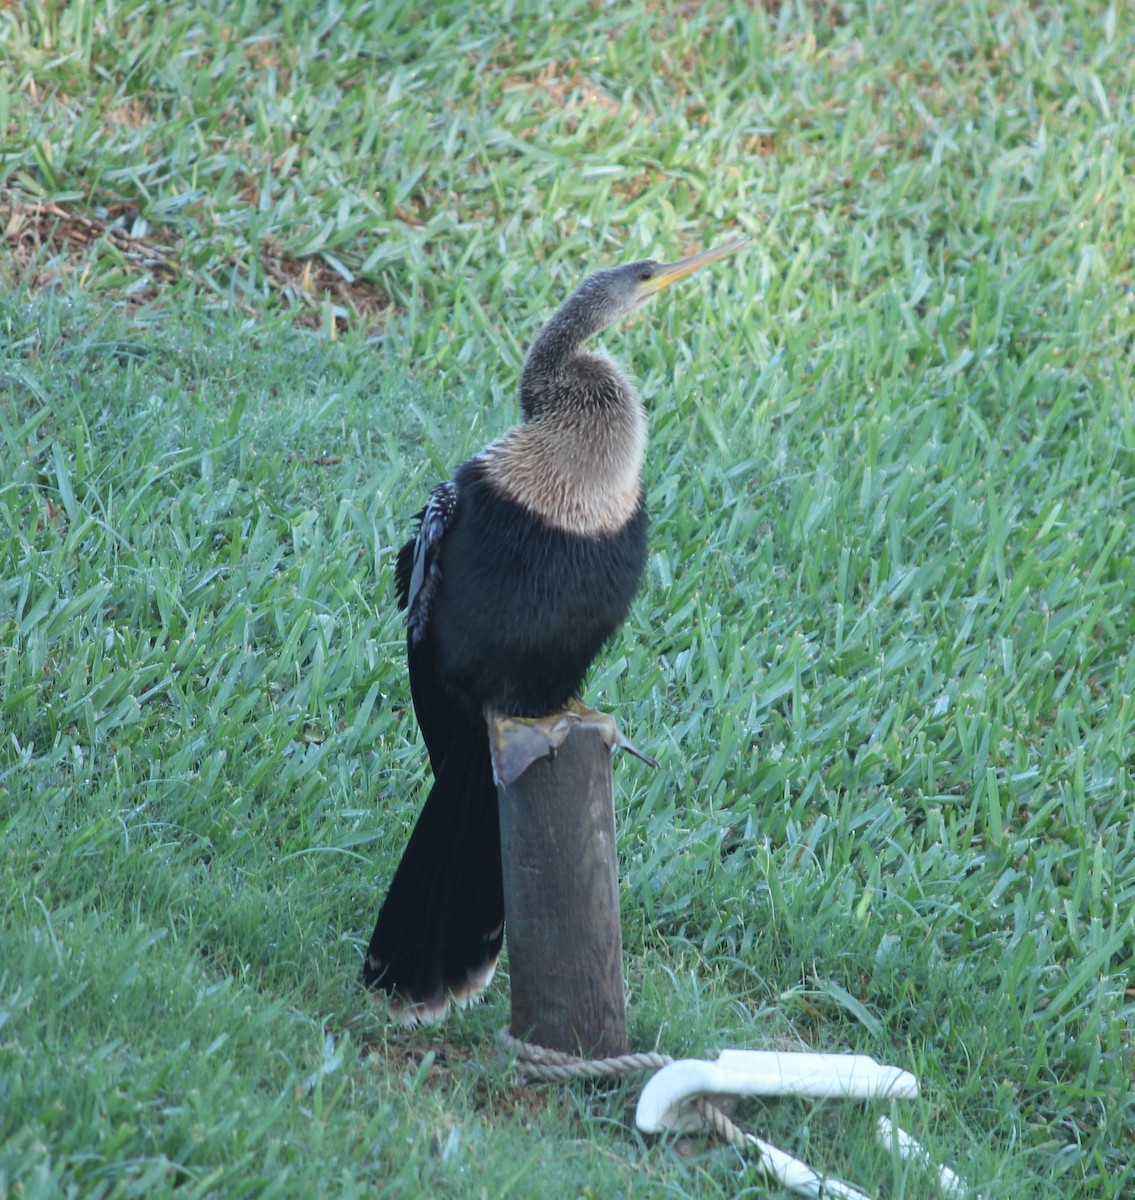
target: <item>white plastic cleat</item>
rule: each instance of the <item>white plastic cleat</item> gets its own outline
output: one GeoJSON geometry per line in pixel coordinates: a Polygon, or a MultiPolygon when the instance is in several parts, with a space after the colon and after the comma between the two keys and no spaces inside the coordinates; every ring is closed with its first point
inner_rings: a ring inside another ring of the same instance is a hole
{"type": "Polygon", "coordinates": [[[897,1126],[886,1116],[878,1118],[876,1129],[877,1142],[886,1149],[895,1148],[902,1159],[916,1162],[931,1174],[936,1174],[941,1194],[947,1197],[961,1197],[968,1192],[966,1183],[949,1167],[935,1164],[926,1150],[915,1138],[897,1126]]]}
{"type": "MultiPolygon", "coordinates": [[[[636,1122],[642,1132],[689,1131],[706,1128],[706,1120],[696,1106],[701,1098],[729,1108],[737,1098],[748,1096],[794,1096],[869,1100],[911,1098],[920,1094],[915,1076],[899,1068],[883,1065],[866,1055],[723,1050],[716,1061],[679,1060],[661,1069],[648,1081],[637,1103],[636,1122]]],[[[830,1176],[821,1175],[807,1164],[749,1133],[744,1138],[760,1154],[760,1169],[771,1180],[800,1195],[818,1200],[872,1200],[865,1192],[830,1176]]]]}
{"type": "Polygon", "coordinates": [[[702,1127],[705,1123],[690,1102],[697,1097],[794,1096],[817,1098],[877,1099],[915,1098],[919,1093],[916,1077],[900,1068],[882,1065],[869,1056],[819,1053],[724,1050],[714,1063],[701,1060],[679,1060],[657,1072],[647,1083],[638,1102],[636,1122],[643,1132],[656,1133],[665,1130],[689,1130],[702,1127]]]}

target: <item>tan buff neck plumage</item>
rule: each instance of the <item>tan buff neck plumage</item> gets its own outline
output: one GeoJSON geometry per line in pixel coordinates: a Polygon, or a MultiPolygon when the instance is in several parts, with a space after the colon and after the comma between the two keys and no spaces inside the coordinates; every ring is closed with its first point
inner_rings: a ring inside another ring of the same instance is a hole
{"type": "Polygon", "coordinates": [[[552,418],[543,414],[510,430],[481,454],[485,475],[496,491],[557,529],[584,537],[618,533],[633,516],[641,503],[641,475],[646,439],[646,418],[637,395],[610,358],[590,353],[584,366],[608,382],[597,403],[557,408],[552,418]]]}

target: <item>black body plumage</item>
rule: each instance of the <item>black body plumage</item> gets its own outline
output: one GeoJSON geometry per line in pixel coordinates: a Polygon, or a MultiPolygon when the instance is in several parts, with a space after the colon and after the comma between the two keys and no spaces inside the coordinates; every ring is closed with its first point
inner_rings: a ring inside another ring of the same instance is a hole
{"type": "Polygon", "coordinates": [[[461,466],[455,477],[458,503],[440,549],[441,579],[427,634],[436,663],[443,664],[444,687],[463,707],[505,715],[542,716],[561,708],[580,688],[588,668],[608,638],[623,621],[640,580],[645,556],[646,517],[641,502],[622,530],[601,536],[582,536],[558,529],[495,492],[477,458],[461,466]]]}
{"type": "Polygon", "coordinates": [[[636,392],[610,358],[584,350],[585,342],[663,287],[726,248],[667,267],[645,260],[590,276],[541,330],[527,356],[519,387],[523,422],[459,468],[452,482],[438,486],[420,515],[418,535],[401,549],[396,569],[399,604],[407,610],[407,653],[413,703],[436,778],[381,909],[364,966],[365,983],[392,994],[412,1020],[442,1016],[451,997],[462,1002],[488,984],[502,943],[504,910],[496,791],[490,757],[486,715],[542,717],[557,710],[578,693],[591,663],[627,614],[645,565],[647,527],[640,483],[646,424],[636,392]]]}

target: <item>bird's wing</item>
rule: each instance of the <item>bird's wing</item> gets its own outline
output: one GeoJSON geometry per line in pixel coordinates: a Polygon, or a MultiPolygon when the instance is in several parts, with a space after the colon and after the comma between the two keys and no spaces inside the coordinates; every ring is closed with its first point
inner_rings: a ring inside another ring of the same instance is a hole
{"type": "Polygon", "coordinates": [[[426,506],[419,515],[419,528],[416,537],[405,545],[399,553],[395,571],[399,606],[407,611],[407,651],[411,690],[416,716],[436,774],[450,746],[457,716],[453,701],[438,678],[432,639],[427,637],[432,608],[441,583],[440,548],[457,508],[458,490],[455,484],[448,482],[435,487],[426,506]]]}
{"type": "Polygon", "coordinates": [[[455,525],[460,490],[453,482],[436,487],[418,518],[418,534],[399,551],[395,572],[399,606],[407,611],[407,657],[414,708],[436,778],[390,887],[370,943],[363,976],[369,986],[396,993],[403,1017],[431,1019],[444,1015],[450,993],[461,1004],[488,984],[503,940],[503,890],[497,798],[489,757],[489,741],[483,716],[476,707],[454,695],[438,670],[436,638],[430,620],[448,620],[455,603],[448,596],[440,603],[445,538],[455,525]]]}
{"type": "Polygon", "coordinates": [[[426,506],[421,513],[417,537],[400,552],[397,568],[400,607],[407,609],[407,630],[411,646],[420,645],[427,629],[431,606],[440,581],[439,547],[456,509],[458,493],[455,483],[447,482],[435,487],[426,506]]]}

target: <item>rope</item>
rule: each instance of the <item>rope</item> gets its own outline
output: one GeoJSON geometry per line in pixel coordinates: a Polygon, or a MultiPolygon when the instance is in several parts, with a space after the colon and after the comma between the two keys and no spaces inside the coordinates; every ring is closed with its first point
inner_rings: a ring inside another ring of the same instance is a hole
{"type": "Polygon", "coordinates": [[[661,1069],[674,1061],[671,1056],[658,1053],[631,1054],[601,1059],[583,1059],[568,1053],[525,1042],[512,1036],[507,1026],[499,1034],[500,1044],[506,1052],[515,1056],[520,1073],[524,1078],[551,1081],[566,1081],[572,1079],[617,1076],[661,1069]]]}
{"type": "MultiPolygon", "coordinates": [[[[499,1042],[504,1050],[515,1057],[522,1078],[559,1082],[584,1078],[615,1077],[660,1069],[675,1062],[671,1056],[653,1051],[599,1059],[584,1059],[568,1053],[526,1042],[513,1036],[506,1026],[499,1032],[499,1042]]],[[[705,1097],[691,1098],[691,1105],[720,1138],[736,1148],[745,1150],[760,1149],[761,1143],[759,1139],[739,1128],[724,1112],[705,1097]]]]}

